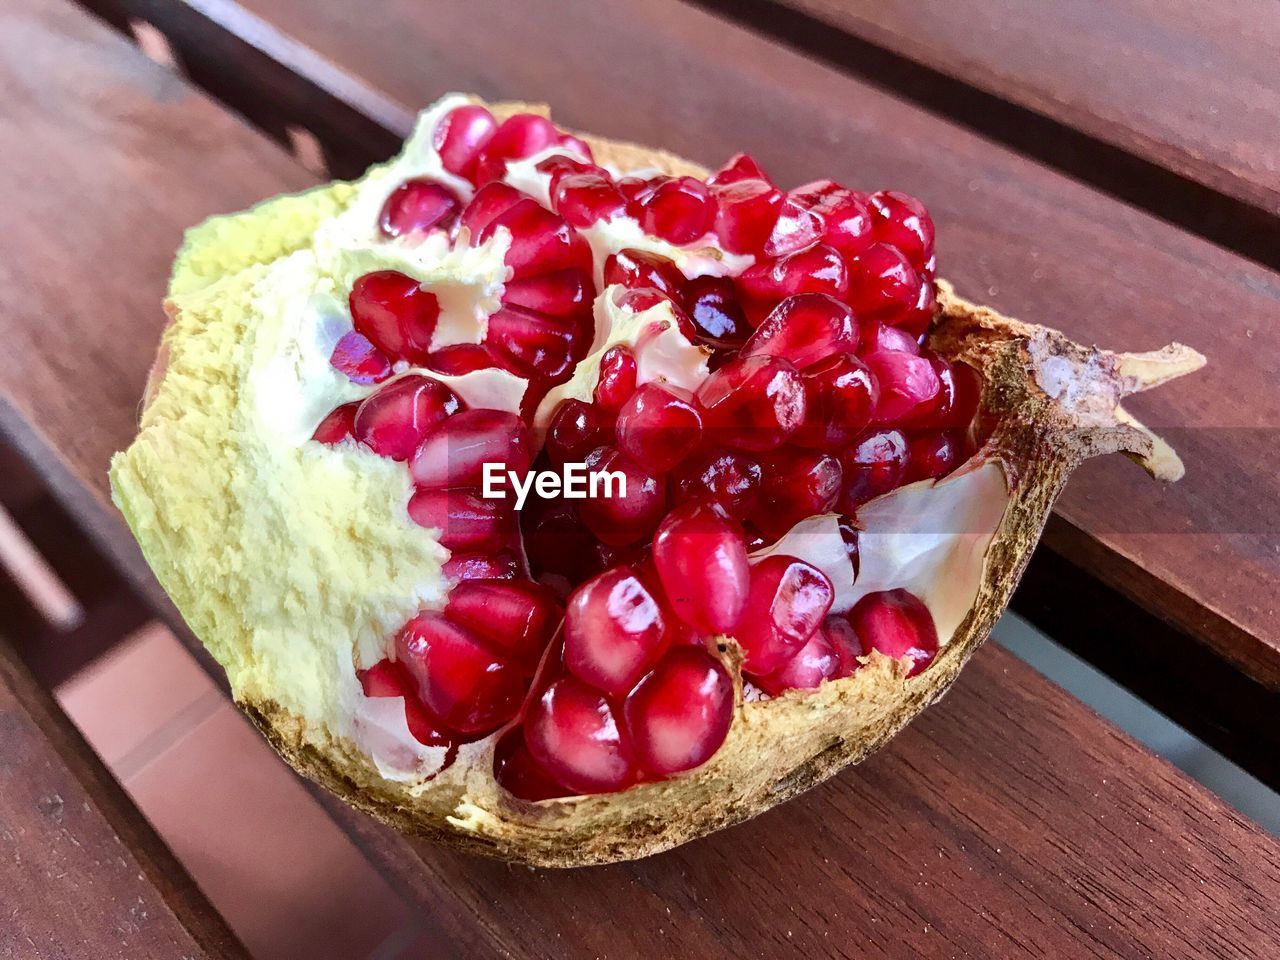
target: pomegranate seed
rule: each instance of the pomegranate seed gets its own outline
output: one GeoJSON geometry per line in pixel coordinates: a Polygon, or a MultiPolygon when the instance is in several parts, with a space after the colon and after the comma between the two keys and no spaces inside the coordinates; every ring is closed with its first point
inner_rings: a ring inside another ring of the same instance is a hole
{"type": "Polygon", "coordinates": [[[838,657],[838,666],[833,678],[840,679],[851,675],[864,665],[857,659],[867,653],[857,633],[843,616],[829,616],[819,628],[838,657]]]}
{"type": "Polygon", "coordinates": [[[482,485],[485,462],[501,464],[504,470],[522,474],[533,464],[532,442],[526,425],[515,414],[492,409],[475,409],[461,412],[448,420],[422,442],[410,461],[410,471],[416,485],[422,488],[443,488],[482,485]]]}
{"type": "Polygon", "coordinates": [[[894,316],[894,323],[914,337],[922,337],[927,331],[938,314],[938,305],[935,285],[931,279],[922,275],[921,282],[913,305],[894,316]]]}
{"type": "Polygon", "coordinates": [[[432,372],[449,376],[460,376],[477,370],[497,367],[519,375],[522,373],[507,358],[497,355],[484,345],[461,343],[449,345],[432,352],[428,360],[424,365],[432,372]]]}
{"type": "Polygon", "coordinates": [[[640,386],[619,410],[616,426],[618,446],[634,460],[657,472],[666,472],[687,457],[701,441],[702,420],[691,394],[676,387],[652,382],[640,386]]]}
{"type": "Polygon", "coordinates": [[[607,258],[603,271],[604,285],[620,284],[630,289],[653,288],[666,295],[676,302],[682,302],[686,280],[673,261],[660,255],[636,249],[626,248],[607,258]]]}
{"type": "Polygon", "coordinates": [[[767,676],[780,670],[808,641],[827,613],[834,598],[834,589],[829,579],[822,571],[808,563],[793,557],[774,554],[763,559],[751,567],[748,597],[734,635],[744,650],[743,670],[755,677],[767,676]]]}
{"type": "Polygon", "coordinates": [[[853,441],[867,426],[879,401],[879,389],[877,381],[865,363],[849,353],[838,353],[807,367],[803,373],[805,383],[807,415],[804,425],[790,439],[795,444],[816,449],[831,450],[843,448],[853,441]]]}
{"type": "Polygon", "coordinates": [[[803,647],[778,671],[767,676],[756,676],[753,681],[764,691],[775,696],[791,689],[815,689],[825,680],[837,676],[841,667],[841,661],[824,628],[820,625],[819,629],[815,630],[803,647]]]}
{"type": "Polygon", "coordinates": [[[526,198],[524,194],[505,183],[493,182],[479,189],[463,210],[459,219],[459,228],[465,228],[469,231],[470,243],[473,247],[480,243],[480,234],[499,216],[526,198]]]}
{"type": "Polygon", "coordinates": [[[747,555],[742,528],[717,504],[695,501],[673,509],[659,526],[653,542],[653,560],[668,602],[678,617],[704,634],[722,634],[732,630],[746,602],[749,575],[747,555]]]}
{"type": "Polygon", "coordinates": [[[900,430],[890,429],[864,435],[859,441],[841,454],[841,460],[845,487],[840,500],[840,511],[852,515],[861,504],[899,486],[904,482],[909,459],[909,448],[905,437],[900,430]]]}
{"type": "Polygon", "coordinates": [[[788,196],[782,203],[777,221],[768,239],[764,244],[763,253],[769,257],[780,257],[800,251],[814,244],[822,238],[824,227],[822,218],[800,204],[795,198],[788,196]]]}
{"type": "Polygon", "coordinates": [[[556,187],[562,178],[569,175],[594,171],[605,172],[593,164],[572,156],[561,154],[553,154],[539,161],[534,168],[539,172],[549,174],[548,185],[548,196],[554,196],[556,187]]]}
{"type": "Polygon", "coordinates": [[[489,317],[485,343],[488,349],[505,360],[522,375],[528,377],[542,377],[554,382],[563,379],[572,369],[583,341],[583,330],[571,319],[554,317],[512,305],[505,305],[489,317]]]}
{"type": "Polygon", "coordinates": [[[870,320],[863,325],[860,353],[864,355],[876,352],[896,352],[919,355],[922,349],[916,338],[902,329],[884,324],[877,320],[870,320]]]}
{"type": "Polygon", "coordinates": [[[723,277],[701,276],[689,281],[685,290],[685,307],[691,317],[696,329],[694,339],[715,349],[723,350],[734,349],[741,345],[751,331],[741,307],[735,299],[733,281],[723,277]]]}
{"type": "Polygon", "coordinates": [[[654,475],[615,448],[603,447],[591,452],[585,461],[589,472],[621,473],[625,494],[619,495],[619,484],[613,484],[613,496],[590,496],[583,500],[579,508],[581,519],[598,539],[609,545],[622,546],[632,543],[650,534],[662,518],[666,499],[666,480],[660,475],[654,475]]]}
{"type": "Polygon", "coordinates": [[[546,441],[546,450],[553,464],[560,466],[566,463],[582,463],[590,451],[608,442],[610,438],[609,424],[597,407],[576,399],[567,399],[558,406],[549,426],[546,441]]]}
{"type": "Polygon", "coordinates": [[[597,382],[593,392],[593,398],[596,406],[606,413],[616,414],[637,390],[638,365],[633,353],[627,346],[615,345],[607,350],[601,358],[597,382]]]}
{"type": "Polygon", "coordinates": [[[678,497],[682,501],[701,499],[716,503],[735,519],[742,520],[753,511],[759,499],[761,480],[761,467],[758,461],[746,453],[720,448],[713,448],[696,454],[682,464],[673,476],[678,497]]]}
{"type": "Polygon", "coordinates": [[[555,182],[551,197],[553,209],[571,225],[577,227],[587,227],[600,220],[606,220],[624,214],[627,203],[626,199],[605,171],[595,168],[586,172],[561,175],[555,182]]]}
{"type": "Polygon", "coordinates": [[[911,437],[909,444],[908,468],[905,477],[906,482],[943,477],[958,467],[965,457],[965,440],[962,432],[954,430],[945,430],[917,434],[911,437]]]}
{"type": "Polygon", "coordinates": [[[520,574],[519,560],[507,550],[492,555],[473,553],[453,553],[442,567],[442,573],[445,577],[456,581],[501,579],[510,580],[517,578],[520,574]]]}
{"type": "Polygon", "coordinates": [[[402,664],[389,660],[382,660],[366,670],[357,672],[357,676],[367,697],[403,697],[406,722],[412,736],[420,743],[427,746],[451,746],[451,741],[441,722],[430,714],[420,701],[412,678],[402,664]]]}
{"type": "Polygon", "coordinates": [[[517,798],[531,802],[557,798],[571,795],[573,791],[556,782],[550,775],[531,755],[521,730],[514,730],[501,739],[495,749],[494,777],[497,782],[517,798]]]}
{"type": "Polygon", "coordinates": [[[677,646],[670,650],[628,697],[623,707],[624,717],[634,753],[641,766],[652,775],[663,777],[698,767],[714,755],[724,741],[732,721],[734,690],[733,682],[723,665],[703,650],[688,646],[677,646]]]}
{"type": "Polygon", "coordinates": [[[505,176],[508,161],[523,159],[559,142],[560,134],[548,119],[532,114],[516,114],[502,122],[478,151],[475,158],[473,180],[478,187],[505,176]]]}
{"type": "Polygon", "coordinates": [[[556,780],[578,793],[599,793],[622,789],[634,781],[633,763],[630,754],[611,709],[604,696],[572,677],[567,676],[554,681],[530,707],[524,722],[525,738],[532,756],[556,780]]]}
{"type": "Polygon", "coordinates": [[[508,281],[505,285],[502,299],[505,304],[512,305],[552,316],[570,316],[579,314],[588,309],[593,295],[588,279],[581,271],[572,269],[524,279],[508,281]]]}
{"type": "Polygon", "coordinates": [[[390,237],[398,237],[414,231],[428,231],[435,228],[447,230],[457,221],[462,205],[456,194],[442,183],[426,178],[417,178],[406,181],[395,188],[388,197],[379,216],[379,226],[382,233],[390,237]]]}
{"type": "Polygon", "coordinates": [[[794,366],[784,359],[770,355],[734,359],[713,373],[699,386],[696,397],[703,410],[704,429],[709,439],[727,446],[756,452],[773,449],[780,445],[803,423],[806,412],[804,381],[794,366]]]}
{"type": "Polygon", "coordinates": [[[937,373],[928,358],[900,352],[873,352],[863,358],[879,385],[879,398],[874,416],[881,423],[898,423],[919,412],[926,412],[941,390],[941,384],[937,373]]]}
{"type": "Polygon", "coordinates": [[[914,676],[926,669],[936,656],[939,646],[936,628],[931,614],[923,602],[913,594],[903,589],[871,593],[863,597],[847,615],[849,622],[867,650],[876,650],[893,659],[909,658],[911,662],[910,676],[914,676]]]}
{"type": "Polygon", "coordinates": [[[935,400],[927,409],[917,412],[909,422],[912,427],[966,428],[974,419],[979,403],[981,384],[980,377],[973,368],[963,363],[952,364],[945,359],[929,352],[925,354],[938,377],[940,388],[935,400]]]}
{"type": "Polygon", "coordinates": [[[801,251],[773,260],[759,261],[746,270],[736,279],[746,301],[762,313],[784,298],[800,293],[814,293],[827,294],[838,299],[843,298],[848,289],[849,277],[845,262],[835,249],[826,244],[819,243],[801,251]]]}
{"type": "Polygon", "coordinates": [[[918,271],[924,270],[926,262],[933,256],[935,233],[934,224],[924,204],[916,198],[908,194],[895,191],[881,191],[870,196],[870,205],[875,217],[874,230],[877,240],[893,245],[901,251],[918,271]]]}
{"type": "Polygon", "coordinates": [[[392,372],[392,365],[388,358],[362,334],[353,330],[343,335],[336,344],[330,359],[331,365],[355,383],[365,385],[378,383],[388,378],[392,372]]]}
{"type": "Polygon", "coordinates": [[[866,249],[873,241],[873,218],[865,197],[830,180],[822,180],[799,187],[788,194],[792,200],[818,217],[823,225],[822,240],[834,248],[845,258],[854,256],[866,249]]]}
{"type": "Polygon", "coordinates": [[[438,542],[450,551],[488,553],[499,549],[507,543],[513,527],[513,517],[506,501],[483,498],[477,491],[450,489],[446,490],[416,490],[408,503],[408,512],[414,522],[425,528],[439,530],[438,542]]]}
{"type": "Polygon", "coordinates": [[[561,612],[550,591],[541,585],[522,580],[469,580],[457,584],[450,592],[444,615],[452,622],[469,630],[494,652],[532,673],[559,623],[561,612]]]}
{"type": "Polygon", "coordinates": [[[578,154],[585,160],[589,162],[593,160],[593,154],[589,145],[585,141],[578,137],[570,134],[561,134],[558,141],[559,145],[568,149],[578,154]]]}
{"type": "Polygon", "coordinates": [[[778,219],[784,198],[784,193],[763,179],[744,179],[712,187],[712,193],[717,210],[714,222],[714,230],[724,248],[730,252],[744,254],[759,253],[770,236],[778,219]]]}
{"type": "Polygon", "coordinates": [[[477,105],[465,105],[456,108],[441,118],[433,132],[433,145],[440,156],[443,168],[456,175],[473,180],[476,156],[492,136],[498,125],[491,113],[484,107],[477,105]]]}
{"type": "Polygon", "coordinates": [[[716,204],[706,184],[691,177],[677,177],[660,184],[641,204],[640,224],[646,233],[659,237],[677,245],[687,244],[703,236],[712,228],[716,212],[716,204]]]}
{"type": "Polygon", "coordinates": [[[803,293],[788,297],[776,306],[743,347],[740,357],[769,356],[782,358],[802,369],[835,354],[850,353],[857,349],[859,338],[859,329],[852,312],[847,305],[823,293],[803,293]]]}
{"type": "Polygon", "coordinates": [[[420,365],[427,357],[440,310],[436,296],[422,288],[418,281],[396,271],[378,271],[361,276],[353,285],[349,298],[349,306],[355,330],[363,335],[392,360],[405,359],[420,365]]]}
{"type": "Polygon", "coordinates": [[[471,632],[451,622],[438,613],[421,613],[406,624],[396,637],[396,656],[414,679],[424,705],[453,729],[465,734],[483,733],[496,728],[514,717],[521,703],[524,691],[520,672],[484,647],[471,632]]]}
{"type": "Polygon", "coordinates": [[[587,272],[592,267],[591,251],[584,238],[560,217],[542,207],[534,199],[524,198],[497,215],[480,231],[479,242],[484,243],[501,227],[511,232],[512,240],[503,260],[511,268],[513,280],[571,269],[587,272]]]}
{"type": "Polygon", "coordinates": [[[804,518],[829,512],[835,505],[842,490],[842,472],[840,462],[833,456],[817,451],[785,448],[766,455],[762,463],[763,479],[760,504],[753,516],[754,523],[767,535],[775,540],[804,518]]]}
{"type": "Polygon", "coordinates": [[[400,461],[410,457],[424,438],[448,418],[462,408],[461,402],[448,387],[436,380],[420,375],[410,374],[388,383],[362,402],[356,412],[353,423],[353,435],[379,455],[400,461]]]}
{"type": "Polygon", "coordinates": [[[581,585],[568,600],[565,618],[564,662],[569,671],[581,680],[615,698],[626,694],[652,665],[663,645],[664,623],[657,601],[631,569],[621,566],[606,571],[581,585]]]}
{"type": "Polygon", "coordinates": [[[660,185],[673,179],[665,175],[659,175],[649,178],[643,178],[631,176],[621,178],[617,182],[618,188],[627,201],[627,214],[633,218],[638,220],[642,214],[642,205],[656,190],[660,185]]]}
{"type": "Polygon", "coordinates": [[[521,514],[523,546],[533,575],[549,585],[555,586],[558,596],[567,597],[570,586],[581,582],[599,570],[593,554],[598,543],[567,499],[529,504],[521,514]]]}
{"type": "Polygon", "coordinates": [[[341,405],[329,413],[316,428],[311,439],[327,445],[333,445],[353,436],[355,414],[361,403],[357,401],[341,405]]]}
{"type": "Polygon", "coordinates": [[[859,540],[859,533],[848,517],[841,517],[838,523],[838,529],[842,539],[846,554],[853,568],[855,581],[860,569],[859,540]]]}
{"type": "Polygon", "coordinates": [[[767,182],[771,182],[760,166],[749,154],[739,153],[734,156],[707,180],[708,185],[714,186],[730,184],[745,180],[761,180],[767,182]]]}
{"type": "Polygon", "coordinates": [[[919,299],[922,279],[910,262],[897,248],[883,243],[875,243],[849,260],[850,280],[847,301],[859,314],[885,311],[889,316],[888,322],[896,324],[896,315],[914,310],[919,299]]]}

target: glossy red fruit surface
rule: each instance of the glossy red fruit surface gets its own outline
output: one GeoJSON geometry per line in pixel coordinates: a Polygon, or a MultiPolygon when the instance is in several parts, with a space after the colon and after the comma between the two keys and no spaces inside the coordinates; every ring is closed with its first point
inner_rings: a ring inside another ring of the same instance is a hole
{"type": "Polygon", "coordinates": [[[425,376],[411,374],[389,382],[361,403],[354,416],[353,435],[377,454],[396,460],[407,460],[425,437],[463,407],[454,392],[441,382],[425,376]]]}
{"type": "Polygon", "coordinates": [[[449,230],[457,220],[462,208],[461,201],[455,192],[443,184],[428,178],[416,178],[404,182],[395,188],[388,197],[379,215],[379,228],[386,237],[398,237],[417,232],[425,232],[435,229],[449,230]]]}
{"type": "Polygon", "coordinates": [[[503,121],[478,150],[475,156],[475,165],[472,172],[473,180],[478,186],[500,178],[505,175],[508,162],[528,157],[548,147],[558,143],[560,134],[548,119],[532,114],[516,114],[503,121]]]}
{"type": "Polygon", "coordinates": [[[743,520],[753,511],[759,501],[762,472],[759,461],[748,453],[724,448],[712,447],[698,452],[679,466],[673,475],[679,503],[701,498],[716,503],[735,519],[743,520]]]}
{"type": "Polygon", "coordinates": [[[594,406],[608,414],[616,414],[631,399],[637,388],[638,364],[632,351],[624,345],[617,345],[607,349],[601,359],[596,383],[593,393],[594,406]]]}
{"type": "Polygon", "coordinates": [[[468,179],[473,179],[475,160],[480,150],[492,136],[498,125],[491,113],[484,107],[477,105],[463,105],[452,110],[439,121],[433,132],[433,145],[439,153],[445,170],[468,179]]]}
{"type": "Polygon", "coordinates": [[[510,551],[501,551],[491,554],[454,552],[442,567],[442,575],[452,580],[499,579],[512,580],[522,575],[519,560],[510,551]]]}
{"type": "Polygon", "coordinates": [[[853,257],[874,243],[872,214],[865,197],[830,180],[820,180],[797,188],[790,193],[790,198],[801,207],[817,217],[821,225],[820,235],[823,242],[833,247],[845,258],[853,257]]]}
{"type": "Polygon", "coordinates": [[[841,300],[849,289],[849,274],[845,261],[835,249],[824,243],[817,243],[801,251],[776,259],[759,261],[740,274],[736,281],[739,289],[747,302],[765,311],[784,298],[803,293],[825,294],[841,300]]]}
{"type": "Polygon", "coordinates": [[[557,178],[551,196],[553,208],[571,225],[577,227],[587,227],[598,221],[610,219],[625,213],[626,199],[606,172],[596,167],[582,172],[570,173],[557,178]]]}
{"type": "Polygon", "coordinates": [[[502,471],[525,473],[533,462],[532,440],[526,424],[514,414],[492,409],[476,409],[461,412],[450,418],[422,441],[410,460],[410,472],[417,486],[424,488],[477,487],[483,483],[484,463],[498,464],[502,471]]]}
{"type": "Polygon", "coordinates": [[[704,275],[689,281],[685,289],[684,306],[696,329],[695,340],[714,349],[723,350],[737,349],[753,331],[737,298],[732,279],[704,275]]]}
{"type": "Polygon", "coordinates": [[[617,415],[616,430],[618,447],[630,457],[653,471],[666,472],[686,458],[700,443],[702,436],[702,418],[691,394],[676,387],[652,382],[640,386],[621,407],[617,415]]]}
{"type": "Polygon", "coordinates": [[[459,583],[450,592],[444,615],[452,622],[469,630],[492,651],[524,669],[531,674],[559,624],[562,611],[549,590],[541,585],[526,581],[476,580],[459,583]]]}
{"type": "Polygon", "coordinates": [[[852,310],[845,304],[823,293],[804,293],[788,297],[777,305],[742,348],[740,357],[769,356],[783,358],[801,370],[832,355],[855,352],[859,342],[859,329],[852,310]]]}
{"type": "Polygon", "coordinates": [[[594,793],[614,791],[629,785],[636,779],[630,750],[611,708],[604,695],[573,677],[565,676],[552,683],[530,707],[524,721],[524,735],[531,755],[555,780],[575,792],[594,793]]]}
{"type": "Polygon", "coordinates": [[[512,795],[526,801],[535,802],[572,795],[574,791],[557,782],[530,753],[522,729],[516,729],[502,737],[495,749],[494,773],[496,781],[512,795]]]}
{"type": "Polygon", "coordinates": [[[753,515],[753,521],[771,540],[781,536],[804,518],[829,512],[834,508],[842,491],[842,467],[836,456],[819,451],[786,448],[764,455],[762,461],[763,480],[759,505],[753,515]]]}
{"type": "Polygon", "coordinates": [[[696,397],[703,411],[704,429],[709,442],[747,451],[766,451],[778,447],[804,423],[807,408],[804,381],[794,365],[779,357],[760,355],[730,361],[710,375],[698,388],[696,397]]]}
{"type": "Polygon", "coordinates": [[[939,649],[937,631],[930,611],[919,598],[904,589],[898,589],[869,594],[861,599],[846,616],[867,650],[875,650],[894,659],[908,658],[911,665],[909,676],[915,676],[927,668],[933,661],[939,649]]]}
{"type": "Polygon", "coordinates": [[[913,415],[927,411],[942,389],[938,374],[929,358],[900,352],[877,351],[863,356],[863,360],[874,376],[879,388],[879,396],[874,418],[880,423],[893,424],[904,422],[913,415]]]}
{"type": "Polygon", "coordinates": [[[641,767],[654,776],[667,776],[700,766],[718,750],[727,735],[732,719],[734,691],[732,680],[722,664],[703,650],[690,646],[677,646],[672,648],[626,699],[624,716],[633,752],[641,767]]]}
{"type": "Polygon", "coordinates": [[[608,417],[594,404],[571,398],[564,401],[558,406],[549,426],[545,444],[546,451],[553,464],[560,466],[567,462],[581,463],[589,452],[608,443],[612,435],[608,417]]]}
{"type": "Polygon", "coordinates": [[[778,219],[784,199],[783,192],[763,179],[742,178],[731,183],[714,185],[711,192],[716,206],[714,231],[725,249],[733,253],[746,254],[759,253],[772,233],[778,219]]]}
{"type": "Polygon", "coordinates": [[[645,232],[678,245],[691,243],[707,234],[715,223],[716,203],[705,183],[690,177],[677,177],[662,183],[641,203],[640,223],[645,232]]]}
{"type": "Polygon", "coordinates": [[[829,578],[820,570],[808,563],[793,557],[775,554],[760,560],[751,567],[749,593],[741,618],[733,634],[745,651],[743,670],[754,677],[770,675],[782,669],[804,646],[825,617],[834,599],[834,588],[829,578]]]}
{"type": "Polygon", "coordinates": [[[924,204],[912,195],[896,191],[882,191],[870,195],[869,202],[875,218],[874,231],[877,239],[897,247],[918,271],[923,271],[934,252],[935,228],[932,220],[924,204]]]}
{"type": "Polygon", "coordinates": [[[514,521],[507,501],[484,498],[477,490],[461,489],[443,489],[435,490],[417,489],[411,497],[407,507],[410,518],[420,526],[438,531],[437,538],[441,545],[452,551],[486,553],[497,551],[505,545],[514,527],[514,521]]]}
{"type": "Polygon", "coordinates": [[[406,723],[412,736],[420,743],[427,746],[447,747],[451,745],[450,735],[438,718],[431,715],[421,702],[413,679],[402,664],[389,660],[382,660],[366,670],[356,673],[366,697],[403,697],[406,723]]]}
{"type": "Polygon", "coordinates": [[[435,295],[422,287],[417,280],[395,271],[376,271],[356,279],[349,297],[349,307],[355,329],[392,360],[404,359],[420,366],[429,358],[432,337],[441,311],[435,295]]]}
{"type": "Polygon", "coordinates": [[[603,278],[605,285],[620,284],[630,289],[653,288],[666,295],[676,302],[682,302],[686,280],[673,261],[660,255],[641,250],[626,248],[608,257],[603,268],[603,278]]]}
{"type": "Polygon", "coordinates": [[[844,488],[839,504],[840,511],[851,515],[866,501],[894,489],[905,482],[909,456],[909,445],[903,433],[895,428],[867,433],[841,454],[844,488]]]}
{"type": "Polygon", "coordinates": [[[577,589],[568,601],[565,620],[564,661],[568,670],[580,680],[614,697],[624,696],[651,667],[663,648],[665,624],[658,602],[638,576],[629,567],[621,566],[606,571],[589,580],[577,589]]]}
{"type": "Polygon", "coordinates": [[[583,522],[600,541],[615,546],[625,546],[650,535],[664,515],[666,499],[666,479],[639,464],[614,447],[604,447],[592,452],[585,461],[589,472],[615,474],[612,496],[604,495],[603,480],[600,494],[580,501],[579,513],[583,522]]]}
{"type": "Polygon", "coordinates": [[[865,363],[849,353],[837,353],[809,366],[803,371],[806,393],[806,418],[802,427],[790,438],[793,444],[819,450],[834,451],[849,445],[869,424],[879,401],[879,387],[875,377],[865,363]]]}
{"type": "Polygon", "coordinates": [[[908,469],[906,475],[906,482],[928,479],[940,478],[952,472],[964,460],[966,443],[963,432],[955,430],[933,431],[911,435],[909,442],[908,469]]]}
{"type": "Polygon", "coordinates": [[[653,541],[653,561],[667,601],[675,615],[704,635],[722,634],[731,631],[737,622],[746,601],[749,578],[748,560],[742,528],[717,505],[696,501],[676,508],[661,522],[653,541]]]}
{"type": "Polygon", "coordinates": [[[841,660],[831,643],[827,632],[821,625],[810,637],[803,647],[776,673],[755,678],[754,683],[769,694],[776,695],[792,689],[815,689],[824,681],[837,676],[841,668],[841,660]]]}
{"type": "Polygon", "coordinates": [[[360,405],[359,402],[351,402],[337,407],[326,416],[315,429],[312,439],[327,445],[333,445],[353,436],[355,414],[360,405]]]}
{"type": "Polygon", "coordinates": [[[354,330],[345,334],[340,338],[331,355],[330,362],[333,367],[348,377],[352,382],[363,385],[378,383],[390,377],[392,370],[392,365],[388,357],[363,335],[354,330]]]}

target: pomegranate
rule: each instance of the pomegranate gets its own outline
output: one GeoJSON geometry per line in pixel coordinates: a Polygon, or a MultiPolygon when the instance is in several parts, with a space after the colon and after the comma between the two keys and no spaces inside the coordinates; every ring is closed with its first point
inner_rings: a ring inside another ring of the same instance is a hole
{"type": "MultiPolygon", "coordinates": [[[[334,202],[361,225],[254,268],[252,285],[183,276],[171,300],[174,326],[139,441],[113,463],[113,490],[166,585],[227,669],[237,696],[290,761],[389,821],[511,859],[560,866],[646,855],[763,810],[863,755],[945,690],[1006,603],[1026,554],[1070,468],[1087,454],[1126,449],[1166,479],[1178,474],[1177,460],[1118,406],[1123,394],[1194,369],[1202,358],[1184,347],[1139,356],[1092,350],[962,301],[936,277],[936,227],[920,200],[899,191],[862,192],[827,179],[788,189],[743,153],[711,175],[679,160],[570,134],[536,111],[451,98],[433,111],[405,155],[334,202]],[[304,293],[283,317],[267,307],[271,285],[304,293]],[[247,329],[254,349],[218,349],[247,329]]],[[[244,229],[295,237],[298,220],[271,204],[240,216],[244,229]]],[[[200,263],[235,263],[224,250],[200,263]]]]}

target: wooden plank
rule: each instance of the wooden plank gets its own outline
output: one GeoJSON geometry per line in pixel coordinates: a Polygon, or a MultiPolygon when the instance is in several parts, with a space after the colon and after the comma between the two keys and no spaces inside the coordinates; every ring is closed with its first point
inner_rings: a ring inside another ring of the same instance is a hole
{"type": "Polygon", "coordinates": [[[79,957],[171,960],[176,957],[247,958],[228,928],[59,708],[0,637],[0,845],[0,887],[4,892],[4,922],[0,924],[0,957],[79,957]]]}
{"type": "MultiPolygon", "coordinates": [[[[642,863],[570,872],[534,871],[461,857],[410,842],[329,800],[378,863],[423,909],[440,954],[474,956],[777,955],[786,950],[814,956],[1086,955],[1243,958],[1269,955],[1280,941],[1273,905],[1280,893],[1280,845],[997,648],[981,652],[950,697],[870,762],[748,825],[642,863]]],[[[82,203],[98,173],[73,161],[89,149],[99,164],[118,171],[113,190],[118,207],[147,209],[160,224],[130,219],[138,234],[169,229],[165,209],[150,199],[160,166],[122,163],[124,157],[166,156],[174,165],[162,178],[176,190],[196,165],[197,149],[244,147],[259,172],[237,171],[252,187],[265,188],[276,164],[239,128],[178,87],[160,83],[133,53],[49,0],[35,0],[22,13],[28,51],[72,40],[84,72],[68,81],[49,73],[39,89],[43,104],[70,112],[60,137],[50,128],[38,149],[0,151],[0,192],[53,175],[64,206],[81,211],[81,226],[105,230],[127,211],[82,203]],[[78,127],[72,103],[83,89],[107,90],[131,138],[78,127]],[[208,142],[185,145],[150,119],[173,109],[180,102],[210,127],[208,142]]],[[[28,364],[59,364],[63,374],[37,393],[21,378],[0,379],[0,397],[42,418],[38,440],[67,480],[83,489],[82,509],[105,513],[105,468],[71,441],[83,431],[100,433],[107,449],[128,442],[133,397],[80,406],[80,417],[46,416],[44,411],[74,405],[93,362],[140,380],[150,353],[131,341],[151,342],[156,325],[147,311],[109,317],[110,301],[92,323],[75,324],[79,350],[58,353],[47,339],[31,343],[28,364]]],[[[118,284],[160,295],[167,253],[139,234],[112,261],[118,284]]],[[[33,303],[40,277],[22,270],[5,279],[5,296],[18,305],[33,303]]],[[[218,205],[245,190],[243,181],[201,176],[205,203],[218,205]]],[[[40,327],[45,315],[27,305],[4,316],[6,333],[40,327]]],[[[53,242],[37,221],[23,243],[53,242]]],[[[0,69],[29,70],[30,62],[10,53],[0,69]]]]}
{"type": "MultiPolygon", "coordinates": [[[[550,0],[511,5],[495,0],[455,0],[424,7],[409,0],[388,0],[353,17],[343,0],[304,3],[251,0],[243,7],[225,0],[91,0],[118,18],[150,16],[161,30],[171,29],[188,58],[202,55],[193,40],[204,31],[233,31],[241,41],[224,73],[265,57],[307,71],[316,87],[351,85],[394,102],[421,104],[450,89],[553,102],[564,124],[659,145],[713,164],[745,147],[785,184],[830,174],[859,186],[896,186],[924,197],[938,221],[941,270],[967,294],[1017,316],[1062,328],[1081,340],[1140,350],[1178,338],[1207,352],[1211,365],[1196,377],[1134,401],[1137,416],[1167,433],[1189,463],[1186,481],[1161,491],[1119,459],[1092,463],[1070,486],[1045,540],[1049,546],[1158,617],[1200,641],[1269,690],[1280,690],[1280,605],[1258,600],[1280,595],[1280,524],[1273,506],[1280,494],[1280,396],[1272,389],[1280,362],[1280,277],[1001,148],[950,123],[675,0],[606,1],[571,10],[550,0]]],[[[378,156],[363,143],[326,144],[349,165],[378,156]]],[[[323,100],[281,103],[301,125],[323,100]]],[[[379,100],[381,116],[394,117],[394,108],[379,100]]]]}

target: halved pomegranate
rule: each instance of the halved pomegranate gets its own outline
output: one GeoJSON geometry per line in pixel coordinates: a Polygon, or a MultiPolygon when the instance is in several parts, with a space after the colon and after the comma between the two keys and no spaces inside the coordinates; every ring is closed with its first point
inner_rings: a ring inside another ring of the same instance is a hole
{"type": "MultiPolygon", "coordinates": [[[[169,375],[158,386],[167,410],[199,410],[200,417],[143,417],[147,435],[113,466],[115,493],[184,611],[227,666],[237,695],[293,761],[387,819],[511,859],[563,865],[645,855],[760,811],[866,753],[945,689],[1008,599],[1023,557],[1069,469],[1086,454],[1125,448],[1163,477],[1177,474],[1176,459],[1118,406],[1122,394],[1195,368],[1201,358],[1184,347],[1142,357],[1093,351],[963,302],[936,280],[935,226],[921,201],[899,191],[864,193],[826,179],[784,191],[745,153],[709,176],[686,163],[568,134],[539,113],[450,99],[395,167],[405,179],[357,184],[379,194],[353,206],[378,244],[332,254],[327,243],[291,258],[290,292],[313,257],[315,316],[252,314],[271,298],[249,297],[210,310],[207,298],[175,296],[169,375]],[[248,310],[255,350],[188,350],[212,327],[248,310]],[[323,343],[334,372],[315,378],[310,344],[323,343]],[[219,384],[216,403],[197,393],[198,384],[219,384]]],[[[279,211],[263,206],[245,220],[268,230],[279,211]]]]}

